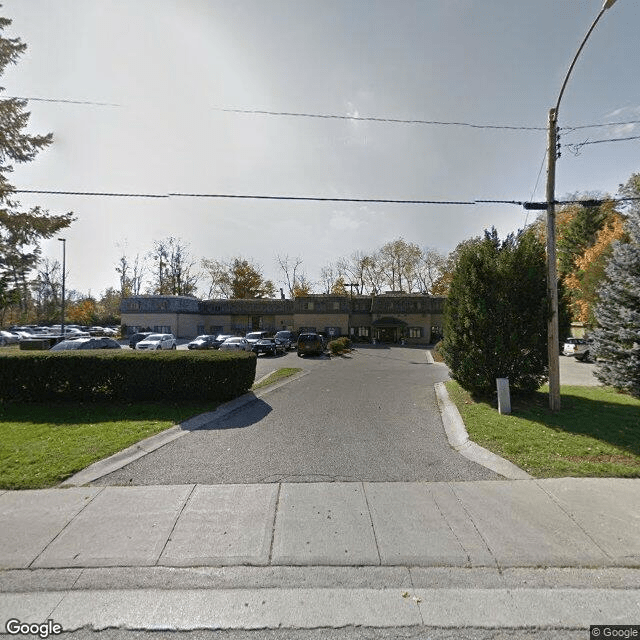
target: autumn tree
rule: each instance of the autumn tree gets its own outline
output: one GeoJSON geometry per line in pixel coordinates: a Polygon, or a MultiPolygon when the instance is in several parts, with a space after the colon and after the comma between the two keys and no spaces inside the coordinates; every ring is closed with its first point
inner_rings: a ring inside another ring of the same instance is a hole
{"type": "Polygon", "coordinates": [[[265,279],[260,266],[239,256],[226,261],[211,259],[202,259],[202,265],[210,281],[208,297],[213,298],[241,299],[250,298],[269,298],[275,296],[275,287],[272,281],[265,279]]]}
{"type": "MultiPolygon", "coordinates": [[[[74,219],[72,214],[52,215],[38,206],[25,211],[21,209],[20,203],[13,198],[14,189],[7,177],[13,170],[13,163],[25,163],[34,160],[37,154],[52,143],[52,134],[40,135],[27,134],[30,113],[25,110],[28,101],[15,98],[0,99],[0,304],[5,305],[14,300],[18,300],[20,312],[25,315],[30,298],[29,285],[30,275],[37,265],[41,255],[40,242],[52,237],[61,230],[69,226],[74,219]]],[[[4,74],[7,66],[16,63],[28,46],[18,38],[5,38],[3,32],[12,22],[8,19],[0,16],[0,75],[4,74]]]]}

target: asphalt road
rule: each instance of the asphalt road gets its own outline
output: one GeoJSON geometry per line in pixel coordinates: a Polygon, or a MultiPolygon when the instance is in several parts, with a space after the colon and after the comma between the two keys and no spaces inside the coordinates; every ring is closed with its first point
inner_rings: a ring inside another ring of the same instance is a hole
{"type": "Polygon", "coordinates": [[[498,475],[460,456],[448,445],[437,406],[433,384],[448,377],[445,366],[429,364],[423,349],[362,347],[347,357],[298,358],[293,352],[276,358],[259,357],[257,377],[283,366],[302,366],[308,374],[267,394],[226,417],[170,443],[148,455],[99,480],[95,484],[128,484],[137,485],[199,483],[206,484],[337,481],[445,481],[499,479],[498,475]]]}

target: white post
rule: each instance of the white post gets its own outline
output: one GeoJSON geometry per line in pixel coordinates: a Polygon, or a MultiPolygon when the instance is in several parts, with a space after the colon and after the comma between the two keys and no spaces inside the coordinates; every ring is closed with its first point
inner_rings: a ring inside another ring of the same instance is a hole
{"type": "Polygon", "coordinates": [[[511,410],[509,384],[508,378],[496,378],[498,399],[498,409],[500,414],[510,414],[511,410]]]}

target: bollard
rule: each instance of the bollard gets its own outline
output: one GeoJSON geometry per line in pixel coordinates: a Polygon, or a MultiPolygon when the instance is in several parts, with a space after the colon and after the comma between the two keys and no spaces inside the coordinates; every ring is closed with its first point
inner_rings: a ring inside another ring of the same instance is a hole
{"type": "Polygon", "coordinates": [[[500,414],[510,414],[511,410],[509,384],[508,378],[496,378],[498,399],[498,409],[500,414]]]}

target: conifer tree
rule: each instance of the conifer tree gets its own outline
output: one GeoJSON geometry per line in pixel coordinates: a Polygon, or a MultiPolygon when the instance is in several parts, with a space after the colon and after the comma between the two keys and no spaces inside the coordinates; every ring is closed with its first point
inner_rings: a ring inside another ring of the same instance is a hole
{"type": "MultiPolygon", "coordinates": [[[[599,291],[599,301],[595,309],[595,316],[598,326],[593,332],[594,350],[599,359],[596,369],[596,376],[604,383],[628,392],[633,396],[640,397],[640,203],[636,202],[628,208],[625,226],[629,238],[628,242],[617,241],[613,243],[613,251],[605,269],[606,278],[599,291]]],[[[635,174],[621,190],[623,195],[640,197],[640,174],[635,174]]]]}
{"type": "Polygon", "coordinates": [[[490,395],[496,389],[496,378],[508,378],[512,388],[527,391],[535,390],[542,384],[548,372],[546,271],[544,246],[532,230],[511,235],[501,242],[493,229],[483,237],[466,242],[460,249],[445,305],[443,355],[453,377],[464,389],[482,396],[490,395]]]}
{"type": "MultiPolygon", "coordinates": [[[[22,212],[19,203],[12,196],[15,190],[7,177],[13,170],[13,163],[23,163],[32,161],[39,151],[51,144],[53,134],[31,135],[26,132],[30,115],[25,109],[28,101],[15,98],[0,99],[0,288],[0,304],[5,300],[18,300],[22,311],[26,311],[29,285],[29,275],[40,259],[40,241],[53,237],[57,232],[70,225],[73,220],[72,214],[52,215],[37,206],[22,212]]],[[[15,65],[28,46],[18,38],[6,38],[3,31],[12,23],[10,19],[0,16],[0,77],[10,63],[15,65]]],[[[0,94],[5,89],[0,86],[0,94]]]]}

